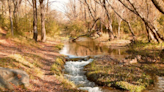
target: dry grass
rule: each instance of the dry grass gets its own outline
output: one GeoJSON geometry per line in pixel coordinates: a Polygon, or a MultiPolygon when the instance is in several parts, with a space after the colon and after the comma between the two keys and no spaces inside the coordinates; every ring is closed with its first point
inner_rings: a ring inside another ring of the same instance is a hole
{"type": "Polygon", "coordinates": [[[72,90],[76,91],[75,86],[66,79],[63,76],[62,72],[60,71],[57,72],[61,74],[60,75],[56,75],[52,74],[51,67],[54,63],[58,65],[58,68],[59,66],[61,71],[63,68],[64,63],[63,62],[59,62],[59,60],[56,60],[56,58],[62,56],[58,53],[59,49],[59,48],[56,47],[59,45],[61,46],[60,38],[52,38],[48,37],[47,41],[45,43],[39,42],[36,43],[35,41],[30,38],[32,37],[24,37],[18,36],[20,37],[11,37],[7,38],[3,37],[0,38],[0,67],[10,68],[15,69],[20,69],[25,71],[29,74],[30,78],[30,83],[31,85],[26,89],[20,89],[19,87],[14,90],[19,91],[33,91],[52,92],[62,92],[65,90],[72,90]]]}

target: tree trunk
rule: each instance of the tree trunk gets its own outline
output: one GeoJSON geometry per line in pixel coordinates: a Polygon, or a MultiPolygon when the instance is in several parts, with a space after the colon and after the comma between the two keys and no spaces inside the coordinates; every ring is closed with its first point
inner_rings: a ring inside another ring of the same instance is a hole
{"type": "Polygon", "coordinates": [[[44,0],[40,0],[40,4],[41,16],[41,41],[44,42],[46,41],[46,35],[45,22],[45,11],[44,0]]]}
{"type": "Polygon", "coordinates": [[[11,30],[12,37],[14,35],[13,30],[13,22],[12,17],[11,6],[11,2],[12,1],[8,0],[9,13],[10,22],[11,30]]]}
{"type": "Polygon", "coordinates": [[[118,16],[120,19],[121,17],[121,21],[122,20],[128,24],[128,26],[133,38],[132,40],[135,42],[136,38],[131,26],[131,25],[126,19],[122,18],[122,16],[117,12],[116,11],[112,5],[108,3],[112,9],[118,16]]]}
{"type": "Polygon", "coordinates": [[[108,26],[109,34],[109,38],[110,40],[114,39],[113,29],[111,21],[108,26]]]}
{"type": "Polygon", "coordinates": [[[121,19],[118,23],[118,39],[120,39],[120,29],[122,20],[121,19]]]}
{"type": "Polygon", "coordinates": [[[150,23],[152,22],[150,22],[143,17],[142,18],[141,13],[140,15],[133,3],[129,0],[127,0],[130,5],[131,5],[133,9],[131,9],[124,3],[120,0],[118,0],[119,2],[123,4],[126,8],[136,15],[144,22],[146,28],[147,27],[153,35],[155,40],[156,40],[159,44],[160,40],[164,41],[164,39],[161,34],[160,34],[157,32],[155,27],[153,27],[155,26],[150,23]]]}
{"type": "Polygon", "coordinates": [[[150,44],[151,41],[151,39],[152,35],[151,37],[150,32],[147,26],[146,28],[148,41],[150,44]]]}
{"type": "Polygon", "coordinates": [[[103,4],[102,5],[105,10],[108,20],[108,25],[107,29],[109,32],[108,31],[109,37],[109,39],[114,39],[113,29],[112,26],[112,21],[111,21],[109,13],[107,8],[106,7],[106,2],[107,1],[103,0],[103,4]]]}
{"type": "Polygon", "coordinates": [[[160,12],[164,14],[164,6],[160,4],[160,2],[159,1],[163,2],[161,0],[151,0],[155,6],[160,12]]]}
{"type": "Polygon", "coordinates": [[[38,33],[37,30],[37,1],[36,0],[32,0],[33,4],[33,38],[36,42],[37,40],[38,33]]]}
{"type": "Polygon", "coordinates": [[[14,26],[16,31],[18,31],[18,22],[19,18],[18,20],[18,14],[19,8],[21,4],[22,0],[13,0],[14,8],[13,15],[14,13],[14,26]]]}
{"type": "Polygon", "coordinates": [[[134,43],[136,39],[135,40],[135,36],[131,26],[130,22],[127,22],[128,26],[133,38],[134,43]]]}
{"type": "Polygon", "coordinates": [[[49,0],[47,0],[47,14],[49,11],[49,0]]]}
{"type": "Polygon", "coordinates": [[[14,17],[14,26],[16,31],[18,31],[18,15],[17,17],[18,11],[17,6],[14,5],[14,9],[13,13],[14,17]]]}
{"type": "MultiPolygon", "coordinates": [[[[5,2],[4,1],[0,1],[2,2],[1,14],[2,12],[2,18],[4,18],[5,15],[4,14],[5,9],[4,11],[5,4],[4,6],[5,2]]],[[[2,19],[1,18],[2,28],[5,26],[4,23],[4,19],[2,19]]]]}

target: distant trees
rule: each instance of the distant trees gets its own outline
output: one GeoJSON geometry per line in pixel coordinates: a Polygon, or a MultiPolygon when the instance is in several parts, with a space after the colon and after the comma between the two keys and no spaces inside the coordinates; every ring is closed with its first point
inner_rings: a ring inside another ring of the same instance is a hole
{"type": "Polygon", "coordinates": [[[22,0],[7,0],[8,6],[9,15],[11,30],[11,34],[14,35],[14,27],[17,32],[18,30],[18,17],[19,19],[18,14],[19,8],[21,4],[22,0]],[[12,11],[12,5],[14,6],[13,10],[14,8],[13,14],[12,11]],[[13,20],[12,13],[14,16],[14,22],[13,20]]]}
{"type": "Polygon", "coordinates": [[[14,9],[13,13],[14,17],[14,26],[16,31],[18,31],[18,22],[19,18],[18,20],[19,16],[18,18],[18,13],[20,6],[22,2],[22,0],[11,0],[13,1],[14,9]]]}
{"type": "Polygon", "coordinates": [[[74,34],[77,38],[80,34],[84,35],[94,36],[96,35],[101,36],[100,33],[101,32],[107,35],[110,40],[117,38],[119,39],[123,38],[127,38],[135,40],[139,36],[143,36],[147,37],[148,42],[154,41],[159,42],[164,40],[163,36],[163,32],[161,31],[163,19],[162,13],[164,14],[164,0],[69,0],[69,2],[66,6],[65,12],[64,12],[67,17],[57,16],[58,14],[63,15],[59,12],[55,11],[50,11],[50,4],[51,0],[0,0],[1,7],[0,8],[0,14],[2,15],[1,18],[8,16],[7,21],[1,20],[1,24],[10,23],[10,25],[6,26],[7,29],[11,29],[11,34],[14,35],[14,33],[20,32],[25,30],[30,33],[33,29],[33,39],[38,42],[38,35],[41,35],[41,41],[44,42],[46,41],[46,30],[51,30],[52,26],[50,29],[49,25],[56,22],[52,21],[51,19],[58,21],[66,19],[67,21],[64,28],[73,31],[67,33],[74,34]],[[67,27],[70,25],[72,28],[67,27]],[[9,7],[5,7],[6,4],[9,7]],[[55,15],[59,18],[55,18],[55,15]],[[79,34],[76,34],[77,31],[79,34]],[[159,24],[160,21],[160,26],[159,24]]]}
{"type": "MultiPolygon", "coordinates": [[[[121,37],[121,31],[126,31],[127,33],[127,28],[132,37],[133,41],[136,40],[137,35],[141,34],[142,33],[147,34],[147,38],[148,42],[155,41],[159,43],[160,41],[164,41],[163,35],[158,31],[157,24],[158,21],[157,21],[160,16],[158,11],[155,10],[155,7],[159,10],[159,11],[163,13],[164,8],[162,4],[164,3],[164,1],[160,0],[150,0],[152,1],[146,0],[77,0],[80,2],[76,4],[77,10],[75,11],[79,11],[83,8],[83,12],[76,12],[77,17],[81,15],[85,17],[81,17],[79,21],[83,21],[82,20],[86,21],[85,24],[86,26],[91,25],[88,32],[93,33],[93,35],[95,30],[104,32],[109,34],[109,39],[114,39],[114,37],[122,38],[121,37]],[[94,24],[94,28],[92,30],[93,25],[91,24],[94,24]],[[81,7],[83,7],[82,8],[78,8],[78,6],[81,7]],[[154,8],[153,3],[155,6],[154,8]],[[117,31],[114,30],[118,29],[117,30],[117,31]],[[139,28],[140,25],[140,30],[139,28]],[[136,27],[138,28],[133,28],[136,27]]],[[[69,12],[70,14],[68,15],[71,15],[71,12],[69,10],[71,10],[70,8],[67,12],[68,13],[69,12]]],[[[74,17],[74,19],[78,20],[78,19],[74,17]]]]}
{"type": "Polygon", "coordinates": [[[47,14],[49,11],[49,0],[45,1],[47,0],[0,0],[0,6],[2,5],[2,7],[0,7],[0,17],[1,22],[0,26],[3,27],[5,27],[7,31],[8,29],[8,23],[10,23],[11,35],[24,35],[26,32],[31,33],[32,29],[33,31],[33,39],[36,41],[38,41],[38,35],[42,34],[41,35],[41,41],[44,42],[46,41],[46,35],[45,12],[46,8],[47,10],[47,14]],[[38,7],[40,6],[40,11],[38,11],[38,7]],[[39,12],[40,16],[39,18],[38,14],[39,12]],[[7,18],[5,17],[9,17],[9,19],[7,18]],[[31,17],[32,16],[34,17],[31,17]],[[38,21],[39,20],[41,21],[38,21]]]}

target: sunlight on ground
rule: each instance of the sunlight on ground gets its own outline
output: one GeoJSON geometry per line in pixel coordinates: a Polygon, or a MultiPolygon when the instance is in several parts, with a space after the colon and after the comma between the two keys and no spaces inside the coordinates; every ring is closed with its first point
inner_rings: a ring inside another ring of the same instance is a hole
{"type": "Polygon", "coordinates": [[[0,29],[0,33],[4,34],[8,33],[6,31],[1,28],[0,29]]]}
{"type": "Polygon", "coordinates": [[[44,77],[40,75],[43,75],[43,72],[40,70],[41,69],[35,66],[34,65],[34,61],[32,65],[29,61],[28,61],[22,56],[18,54],[12,54],[14,55],[10,55],[9,57],[15,59],[17,62],[18,60],[18,63],[19,65],[27,67],[26,69],[29,68],[33,70],[34,71],[35,71],[36,76],[40,77],[44,77]]]}

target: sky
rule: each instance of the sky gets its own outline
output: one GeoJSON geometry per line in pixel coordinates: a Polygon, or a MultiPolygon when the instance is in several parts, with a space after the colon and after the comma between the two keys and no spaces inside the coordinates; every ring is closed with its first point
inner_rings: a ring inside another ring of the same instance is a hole
{"type": "Polygon", "coordinates": [[[49,0],[54,3],[51,4],[52,9],[58,10],[59,11],[64,12],[64,8],[66,4],[66,2],[67,4],[69,0],[49,0]],[[56,2],[53,2],[54,1],[56,2]]]}

